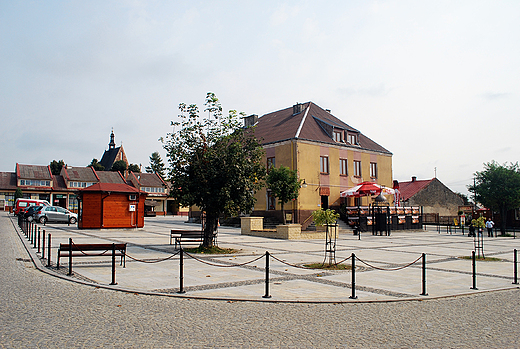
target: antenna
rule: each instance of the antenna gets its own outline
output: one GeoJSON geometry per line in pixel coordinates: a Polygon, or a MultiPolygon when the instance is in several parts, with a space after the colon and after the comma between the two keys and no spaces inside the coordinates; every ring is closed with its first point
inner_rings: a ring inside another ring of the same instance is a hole
{"type": "Polygon", "coordinates": [[[438,168],[434,167],[434,178],[436,178],[436,173],[437,169],[438,168]]]}

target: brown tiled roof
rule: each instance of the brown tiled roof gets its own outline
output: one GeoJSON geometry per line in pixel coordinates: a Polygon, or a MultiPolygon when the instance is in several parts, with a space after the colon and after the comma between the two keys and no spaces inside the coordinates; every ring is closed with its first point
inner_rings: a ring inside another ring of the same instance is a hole
{"type": "Polygon", "coordinates": [[[61,191],[65,191],[69,190],[66,185],[64,177],[61,175],[53,175],[53,190],[61,191]]]}
{"type": "Polygon", "coordinates": [[[16,175],[21,179],[25,179],[48,180],[52,180],[52,174],[50,168],[50,166],[30,165],[18,164],[17,162],[16,167],[16,175]]]}
{"type": "Polygon", "coordinates": [[[0,190],[16,190],[17,188],[17,180],[16,173],[14,172],[0,172],[0,190]]]}
{"type": "Polygon", "coordinates": [[[118,171],[113,172],[111,171],[96,171],[97,174],[99,178],[100,183],[114,183],[123,184],[127,185],[123,178],[118,171]]]}
{"type": "MultiPolygon", "coordinates": [[[[107,192],[128,193],[139,193],[138,189],[133,187],[126,184],[116,183],[97,183],[91,186],[78,190],[81,192],[107,192]]],[[[141,192],[141,194],[146,194],[145,192],[141,192]]]]}
{"type": "Polygon", "coordinates": [[[280,142],[285,140],[294,139],[298,139],[345,146],[357,149],[364,149],[384,153],[391,154],[391,152],[364,135],[357,130],[336,117],[329,112],[311,102],[303,103],[302,111],[293,115],[293,107],[284,109],[264,115],[258,119],[255,130],[255,134],[261,141],[263,145],[280,142]],[[358,134],[359,145],[352,145],[345,143],[339,143],[334,141],[331,134],[333,128],[345,130],[358,134]]]}
{"type": "Polygon", "coordinates": [[[95,173],[91,167],[63,167],[61,174],[69,181],[93,182],[97,182],[98,180],[95,173]]]}
{"type": "Polygon", "coordinates": [[[163,187],[165,184],[160,177],[160,176],[155,173],[141,173],[140,176],[140,180],[141,186],[152,187],[163,187]]]}
{"type": "Polygon", "coordinates": [[[434,179],[430,179],[432,180],[416,180],[405,182],[399,182],[399,189],[400,195],[403,200],[406,200],[410,198],[429,185],[434,179]]]}

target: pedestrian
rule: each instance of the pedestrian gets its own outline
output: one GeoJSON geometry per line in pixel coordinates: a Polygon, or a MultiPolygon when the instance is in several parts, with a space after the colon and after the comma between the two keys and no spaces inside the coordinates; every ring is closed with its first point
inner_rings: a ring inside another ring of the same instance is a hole
{"type": "Polygon", "coordinates": [[[492,218],[488,218],[488,220],[486,222],[486,227],[488,231],[488,237],[493,237],[493,232],[494,222],[490,219],[492,218]]]}

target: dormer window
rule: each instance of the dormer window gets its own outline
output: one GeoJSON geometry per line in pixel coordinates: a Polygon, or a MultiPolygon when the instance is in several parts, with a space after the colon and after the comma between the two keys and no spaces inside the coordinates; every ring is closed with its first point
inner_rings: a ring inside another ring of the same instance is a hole
{"type": "Polygon", "coordinates": [[[339,142],[343,142],[343,131],[341,130],[334,130],[333,133],[333,137],[334,141],[339,142]]]}
{"type": "Polygon", "coordinates": [[[347,134],[347,142],[350,144],[354,145],[358,143],[357,140],[357,135],[355,134],[349,134],[351,133],[347,134]]]}

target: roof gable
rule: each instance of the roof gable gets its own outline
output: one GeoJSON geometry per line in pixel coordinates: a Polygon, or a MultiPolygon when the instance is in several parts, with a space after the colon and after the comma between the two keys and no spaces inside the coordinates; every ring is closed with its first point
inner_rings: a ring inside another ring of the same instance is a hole
{"type": "Polygon", "coordinates": [[[430,179],[432,180],[416,180],[405,182],[399,182],[399,189],[400,195],[403,200],[406,200],[415,195],[422,190],[428,186],[435,179],[430,179]]]}
{"type": "Polygon", "coordinates": [[[119,152],[121,147],[116,147],[118,148],[111,148],[105,151],[99,164],[100,164],[105,167],[105,171],[109,171],[111,169],[114,162],[119,152]]]}

